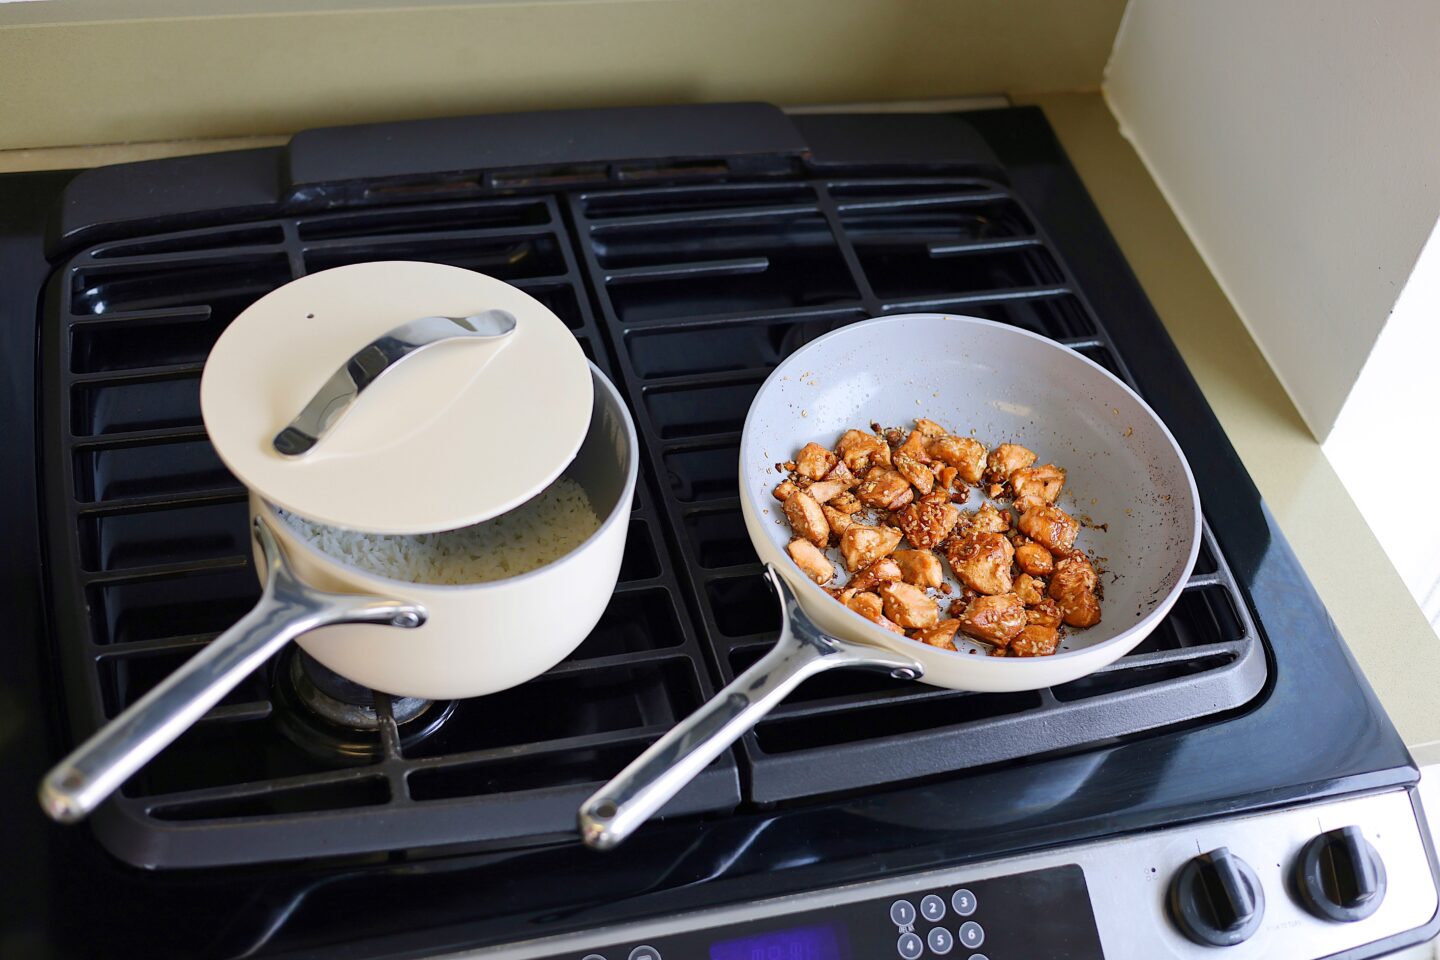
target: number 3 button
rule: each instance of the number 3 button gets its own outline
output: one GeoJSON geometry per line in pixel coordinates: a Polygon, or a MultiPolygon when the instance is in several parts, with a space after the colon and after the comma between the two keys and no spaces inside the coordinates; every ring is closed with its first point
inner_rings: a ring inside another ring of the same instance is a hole
{"type": "Polygon", "coordinates": [[[958,915],[968,917],[974,913],[977,905],[975,896],[970,890],[962,888],[956,891],[951,898],[952,907],[958,915]]]}

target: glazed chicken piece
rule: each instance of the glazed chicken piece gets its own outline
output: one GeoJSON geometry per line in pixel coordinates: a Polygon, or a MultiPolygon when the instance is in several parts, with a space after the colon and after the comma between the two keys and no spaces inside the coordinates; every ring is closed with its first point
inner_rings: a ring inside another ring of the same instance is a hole
{"type": "Polygon", "coordinates": [[[914,421],[915,425],[915,430],[928,440],[939,438],[944,436],[948,433],[942,426],[932,420],[922,418],[918,418],[914,421]]]}
{"type": "Polygon", "coordinates": [[[823,586],[834,578],[835,570],[833,564],[820,549],[806,539],[794,539],[787,546],[787,551],[794,562],[810,579],[823,586]]]}
{"type": "Polygon", "coordinates": [[[776,486],[772,492],[775,499],[783,503],[786,500],[799,489],[792,480],[786,479],[776,486]]]}
{"type": "Polygon", "coordinates": [[[1097,575],[1089,560],[1082,556],[1071,556],[1057,562],[1048,593],[1058,603],[1065,624],[1079,628],[1092,626],[1100,621],[1100,606],[1094,592],[1097,581],[1097,575]]]}
{"type": "Polygon", "coordinates": [[[853,515],[861,510],[862,506],[854,493],[848,491],[831,499],[827,505],[840,512],[849,515],[853,515]]]}
{"type": "Polygon", "coordinates": [[[872,434],[853,429],[846,431],[839,440],[836,449],[841,459],[852,473],[859,475],[874,466],[888,466],[890,462],[890,450],[884,440],[872,434]]]}
{"type": "Polygon", "coordinates": [[[795,533],[822,549],[826,544],[829,536],[829,527],[820,505],[804,490],[794,492],[784,503],[783,510],[795,533]]]}
{"type": "Polygon", "coordinates": [[[922,588],[938,588],[943,581],[943,572],[940,559],[928,549],[916,549],[912,550],[898,550],[891,556],[898,565],[902,579],[906,582],[922,588]]]}
{"type": "Polygon", "coordinates": [[[953,639],[960,626],[960,620],[953,618],[937,621],[934,626],[915,630],[912,634],[912,638],[929,645],[952,651],[956,649],[953,639]]]}
{"type": "Polygon", "coordinates": [[[937,481],[941,488],[947,490],[952,489],[959,474],[958,470],[952,466],[943,466],[937,475],[937,481]]]}
{"type": "Polygon", "coordinates": [[[929,439],[918,430],[913,430],[906,437],[904,441],[892,454],[892,461],[895,456],[904,455],[920,463],[928,463],[931,458],[928,452],[929,439]]]}
{"type": "Polygon", "coordinates": [[[996,508],[993,504],[985,503],[967,517],[968,529],[973,532],[1005,533],[1011,528],[1010,519],[1007,513],[996,508]]]}
{"type": "Polygon", "coordinates": [[[930,549],[938,546],[950,535],[960,518],[960,510],[941,492],[928,495],[919,500],[895,512],[894,519],[912,546],[921,549],[930,549]]]}
{"type": "Polygon", "coordinates": [[[986,479],[993,483],[1004,482],[1016,471],[1031,466],[1038,457],[1034,452],[1018,444],[1006,443],[998,446],[990,452],[987,461],[986,479]]]}
{"type": "Polygon", "coordinates": [[[1027,608],[1026,615],[1028,625],[1058,628],[1062,621],[1062,615],[1058,605],[1053,599],[1045,598],[1032,607],[1027,608]]]}
{"type": "Polygon", "coordinates": [[[1049,504],[1043,503],[1029,507],[1020,517],[1018,525],[1022,533],[1039,543],[1053,553],[1066,554],[1073,545],[1079,530],[1078,522],[1062,510],[1049,504]]]}
{"type": "Polygon", "coordinates": [[[1032,607],[1044,600],[1045,588],[1044,582],[1035,578],[1028,574],[1022,574],[1014,580],[1014,587],[1013,592],[1019,597],[1026,607],[1032,607]]]}
{"type": "Polygon", "coordinates": [[[869,471],[856,489],[856,496],[863,505],[888,510],[897,510],[913,501],[913,492],[909,483],[900,473],[886,467],[874,467],[869,471]]]}
{"type": "Polygon", "coordinates": [[[1017,497],[1034,496],[1048,503],[1054,503],[1058,497],[1064,484],[1066,476],[1064,471],[1053,464],[1022,468],[1014,471],[1009,477],[1012,489],[1017,497]]]}
{"type": "Polygon", "coordinates": [[[825,480],[813,483],[804,490],[819,503],[824,504],[845,492],[847,488],[843,480],[825,480]]]}
{"type": "Polygon", "coordinates": [[[895,528],[870,526],[854,523],[845,531],[840,540],[840,547],[847,570],[852,573],[893,552],[902,538],[901,532],[895,528]]]}
{"type": "Polygon", "coordinates": [[[883,601],[876,593],[861,592],[849,597],[845,602],[847,607],[868,620],[886,629],[903,635],[903,629],[885,616],[883,601]]]}
{"type": "Polygon", "coordinates": [[[1018,597],[1010,593],[977,597],[969,603],[960,617],[960,630],[968,635],[1000,647],[1006,646],[1026,625],[1025,609],[1018,597]]]}
{"type": "Polygon", "coordinates": [[[1046,502],[1038,496],[1030,495],[1022,495],[1014,498],[1013,505],[1018,513],[1022,515],[1026,512],[1037,507],[1045,505],[1046,502]]]}
{"type": "Polygon", "coordinates": [[[822,511],[829,526],[831,535],[831,539],[838,540],[854,521],[850,515],[842,512],[829,504],[822,504],[822,511]]]}
{"type": "Polygon", "coordinates": [[[897,562],[889,557],[882,557],[869,564],[854,575],[846,585],[846,589],[858,592],[873,591],[882,584],[901,581],[902,571],[897,562]]]}
{"type": "Polygon", "coordinates": [[[976,532],[951,542],[947,550],[947,558],[957,577],[968,587],[983,595],[1009,594],[1012,588],[1010,565],[1013,558],[1013,548],[1007,539],[999,533],[976,532]]]}
{"type": "Polygon", "coordinates": [[[930,456],[955,468],[961,479],[970,484],[978,484],[982,479],[986,455],[986,450],[983,444],[973,438],[967,437],[941,436],[930,441],[926,450],[930,456]]]}
{"type": "Polygon", "coordinates": [[[1032,576],[1047,576],[1053,571],[1054,563],[1052,554],[1040,544],[1032,542],[1027,542],[1015,547],[1015,561],[1023,572],[1032,576]]]}
{"type": "Polygon", "coordinates": [[[1058,647],[1059,637],[1055,628],[1031,624],[1026,626],[1011,640],[1007,649],[1008,655],[1019,657],[1051,656],[1058,647]]]}
{"type": "Polygon", "coordinates": [[[835,465],[838,459],[834,453],[817,443],[810,442],[803,447],[795,459],[795,471],[799,476],[812,481],[818,481],[825,477],[835,465]]]}
{"type": "Polygon", "coordinates": [[[854,475],[844,461],[837,459],[834,465],[824,478],[827,481],[837,481],[843,484],[844,489],[849,489],[853,487],[859,482],[859,478],[854,475]]]}
{"type": "Polygon", "coordinates": [[[920,461],[905,453],[897,451],[893,456],[894,469],[899,473],[923,495],[928,494],[932,491],[936,476],[920,461]]]}
{"type": "Polygon", "coordinates": [[[920,588],[902,581],[884,583],[877,590],[883,602],[883,611],[885,616],[902,627],[911,629],[932,627],[939,621],[939,611],[936,602],[925,594],[920,588]]]}

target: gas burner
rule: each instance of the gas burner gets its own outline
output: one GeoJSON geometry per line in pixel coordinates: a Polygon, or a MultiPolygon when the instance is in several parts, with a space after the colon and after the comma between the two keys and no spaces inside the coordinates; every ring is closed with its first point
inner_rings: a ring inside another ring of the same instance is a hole
{"type": "Polygon", "coordinates": [[[434,733],[454,711],[455,701],[438,702],[415,697],[394,697],[363,687],[330,670],[295,646],[288,650],[274,677],[275,718],[280,728],[290,740],[314,756],[357,763],[373,761],[383,754],[383,727],[390,719],[394,722],[402,749],[418,743],[434,733]]]}

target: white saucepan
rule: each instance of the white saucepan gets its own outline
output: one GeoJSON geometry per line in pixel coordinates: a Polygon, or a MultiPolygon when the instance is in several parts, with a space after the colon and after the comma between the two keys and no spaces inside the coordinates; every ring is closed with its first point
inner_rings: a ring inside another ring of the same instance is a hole
{"type": "Polygon", "coordinates": [[[1124,655],[1151,633],[1175,603],[1198,557],[1201,512],[1193,476],[1177,443],[1152,410],[1118,378],[1080,354],[1039,336],[984,319],[918,313],[872,320],[837,330],[797,350],[771,373],[753,401],[743,429],[740,457],[740,502],[748,531],[781,600],[784,627],[776,647],[642,755],[580,808],[581,835],[590,846],[607,849],[621,841],[807,677],[838,666],[862,666],[960,691],[1018,691],[1055,686],[1096,671],[1124,655]],[[973,433],[987,445],[1018,442],[1069,471],[1059,507],[1090,521],[1076,545],[1098,556],[1105,580],[1102,623],[1066,637],[1054,656],[1027,658],[990,657],[957,636],[957,651],[933,647],[886,630],[844,607],[798,569],[784,549],[793,535],[771,491],[783,477],[774,468],[812,440],[830,449],[846,428],[908,425],[918,416],[935,420],[956,434],[973,433]]]}
{"type": "Polygon", "coordinates": [[[206,364],[207,383],[276,380],[244,404],[206,403],[206,426],[223,459],[243,481],[267,475],[270,484],[249,483],[256,566],[265,590],[255,608],[64,759],[40,784],[40,803],[54,819],[69,822],[82,818],[293,638],[320,663],[351,681],[394,696],[445,699],[479,696],[521,684],[554,666],[577,647],[601,617],[618,581],[637,477],[638,447],[633,421],[614,386],[583,354],[560,320],[523,292],[469,271],[432,264],[389,262],[325,271],[277,290],[234,321],[206,364]],[[557,561],[506,579],[462,585],[411,583],[368,573],[322,552],[301,537],[277,511],[277,499],[291,512],[344,529],[395,532],[458,508],[466,517],[438,530],[464,526],[482,509],[493,516],[542,490],[558,474],[582,486],[600,523],[596,531],[557,561]],[[309,395],[319,396],[339,378],[349,389],[321,403],[325,415],[293,446],[316,445],[324,456],[312,461],[279,459],[290,428],[275,432],[309,395]],[[504,314],[502,351],[491,342],[451,342],[476,334],[453,324],[483,325],[483,310],[504,314]],[[276,338],[275,363],[267,352],[276,320],[317,337],[317,346],[288,350],[303,336],[276,338]],[[566,389],[583,404],[548,417],[536,408],[566,389]],[[531,384],[537,400],[497,404],[486,392],[509,396],[531,384]],[[374,524],[333,522],[325,511],[375,517],[374,524]],[[248,341],[255,363],[227,368],[215,358],[245,356],[248,341]],[[517,380],[515,366],[528,356],[544,366],[517,380]],[[431,342],[405,340],[428,325],[441,333],[431,342]],[[579,374],[581,390],[561,375],[562,368],[579,374]],[[385,389],[368,389],[390,368],[385,389]],[[297,510],[293,499],[305,497],[314,509],[297,510]],[[333,445],[325,436],[343,414],[333,445]],[[287,362],[305,374],[291,383],[287,362]],[[396,432],[395,423],[418,424],[414,430],[396,432]],[[371,340],[337,370],[335,363],[371,340]],[[453,471],[473,462],[468,478],[453,471]],[[320,305],[343,306],[332,317],[320,305]],[[560,434],[572,427],[574,444],[560,434]]]}

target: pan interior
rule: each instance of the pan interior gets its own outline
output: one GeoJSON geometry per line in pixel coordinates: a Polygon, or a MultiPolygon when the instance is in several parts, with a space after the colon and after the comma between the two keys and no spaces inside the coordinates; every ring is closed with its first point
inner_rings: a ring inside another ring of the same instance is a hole
{"type": "MultiPolygon", "coordinates": [[[[782,477],[774,464],[790,459],[809,440],[831,448],[845,429],[911,425],[916,417],[932,418],[957,435],[972,434],[989,448],[1004,442],[1018,442],[1068,471],[1059,506],[1086,523],[1076,544],[1096,558],[1104,591],[1102,623],[1067,637],[1062,652],[1098,645],[1134,627],[1161,603],[1188,573],[1198,546],[1198,507],[1190,474],[1172,439],[1149,409],[1128,388],[1082,356],[1049,341],[990,321],[941,315],[909,315],[862,322],[811,343],[778,366],[757,395],[746,421],[741,450],[741,492],[761,518],[765,535],[781,554],[792,533],[770,492],[782,477]]],[[[800,584],[804,603],[835,603],[816,588],[800,584]]],[[[976,509],[983,499],[973,490],[967,509],[976,509]]]]}

